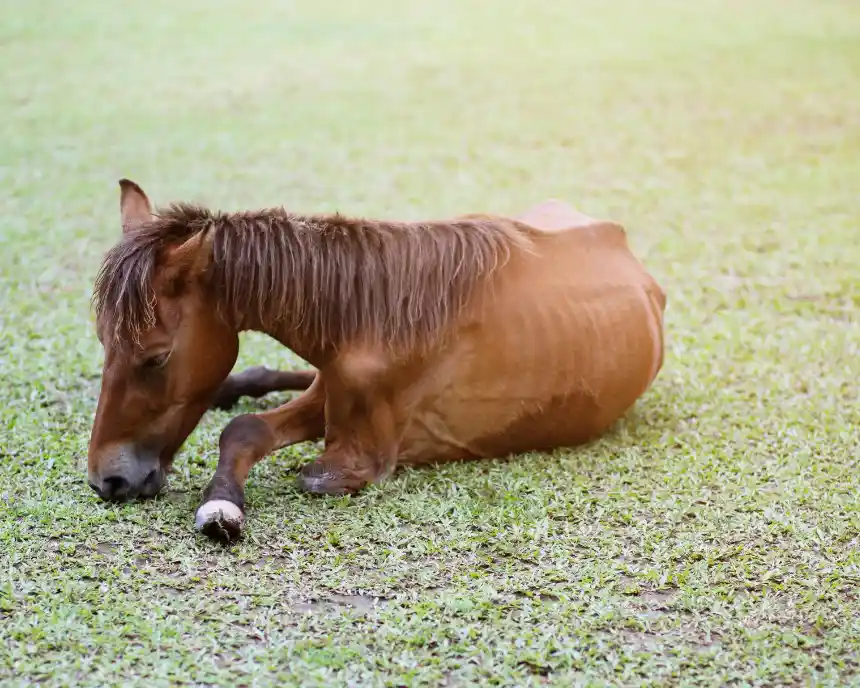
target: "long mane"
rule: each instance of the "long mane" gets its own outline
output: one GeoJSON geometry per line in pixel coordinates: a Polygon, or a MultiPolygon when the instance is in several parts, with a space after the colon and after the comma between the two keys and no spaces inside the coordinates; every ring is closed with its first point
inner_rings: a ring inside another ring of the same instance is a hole
{"type": "Polygon", "coordinates": [[[153,220],[127,235],[107,253],[96,279],[93,300],[101,331],[121,341],[136,340],[142,331],[155,323],[155,295],[152,284],[164,248],[177,245],[202,232],[206,233],[201,250],[212,251],[207,278],[223,315],[242,328],[250,322],[294,330],[297,337],[323,345],[339,345],[357,338],[376,343],[421,345],[430,341],[451,322],[481,282],[509,260],[513,252],[530,248],[529,232],[516,222],[478,217],[442,222],[416,223],[383,222],[332,215],[298,216],[279,208],[229,214],[187,204],[175,204],[157,212],[153,220]]]}

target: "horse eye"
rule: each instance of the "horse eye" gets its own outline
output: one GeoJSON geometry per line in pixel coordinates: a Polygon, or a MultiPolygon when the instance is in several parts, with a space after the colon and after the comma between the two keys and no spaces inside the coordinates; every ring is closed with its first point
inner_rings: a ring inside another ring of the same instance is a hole
{"type": "Polygon", "coordinates": [[[168,353],[162,353],[145,359],[141,365],[142,369],[151,370],[162,368],[167,362],[169,355],[168,353]]]}

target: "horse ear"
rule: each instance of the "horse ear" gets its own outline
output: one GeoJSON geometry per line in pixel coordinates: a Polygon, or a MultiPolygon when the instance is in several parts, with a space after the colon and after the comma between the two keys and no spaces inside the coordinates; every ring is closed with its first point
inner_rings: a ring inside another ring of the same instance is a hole
{"type": "Polygon", "coordinates": [[[168,250],[165,263],[165,283],[168,294],[172,296],[178,295],[190,281],[203,275],[208,267],[211,260],[211,238],[208,231],[201,231],[196,233],[179,246],[168,250]]]}
{"type": "Polygon", "coordinates": [[[152,219],[151,206],[149,200],[141,187],[131,180],[124,178],[118,181],[121,190],[120,205],[123,234],[127,233],[152,219]]]}

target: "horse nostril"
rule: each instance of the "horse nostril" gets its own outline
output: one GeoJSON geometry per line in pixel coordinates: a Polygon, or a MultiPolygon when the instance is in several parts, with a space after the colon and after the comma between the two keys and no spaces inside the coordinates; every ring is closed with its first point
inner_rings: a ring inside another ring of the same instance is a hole
{"type": "Polygon", "coordinates": [[[101,493],[100,489],[95,483],[91,482],[89,482],[89,487],[97,493],[99,494],[101,493]]]}
{"type": "Polygon", "coordinates": [[[154,469],[148,473],[141,487],[140,496],[147,498],[155,497],[161,489],[162,485],[162,474],[160,469],[154,469]]]}
{"type": "Polygon", "coordinates": [[[103,479],[103,487],[100,494],[105,499],[119,501],[126,497],[129,491],[130,485],[129,481],[120,476],[111,476],[103,479]]]}

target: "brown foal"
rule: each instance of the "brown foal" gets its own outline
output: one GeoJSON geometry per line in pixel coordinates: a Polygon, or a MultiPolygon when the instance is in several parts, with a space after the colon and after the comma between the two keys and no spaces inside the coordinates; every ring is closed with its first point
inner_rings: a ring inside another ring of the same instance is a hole
{"type": "Polygon", "coordinates": [[[102,498],[118,500],[157,494],[176,452],[210,406],[230,407],[240,395],[260,396],[275,389],[305,390],[301,395],[274,410],[235,417],[220,435],[220,459],[197,513],[197,527],[213,537],[238,538],[244,521],[244,484],[253,465],[271,452],[294,443],[325,438],[324,453],[298,473],[300,488],[318,494],[346,494],[389,477],[397,466],[491,457],[577,445],[603,434],[648,388],[662,368],[664,293],[629,249],[624,230],[618,224],[595,220],[558,201],[548,201],[515,218],[479,214],[425,223],[381,222],[333,215],[301,216],[278,209],[228,214],[178,203],[154,213],[145,194],[135,183],[123,179],[121,186],[122,239],[106,256],[94,290],[98,333],[105,350],[102,387],[89,447],[89,481],[102,498]],[[230,377],[244,329],[267,333],[317,369],[310,372],[269,371],[258,367],[230,377]]]}

